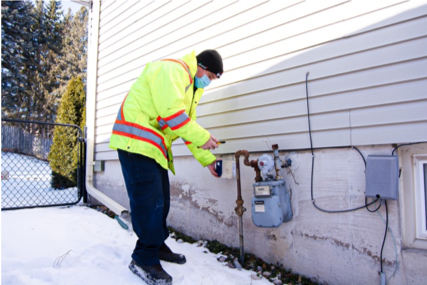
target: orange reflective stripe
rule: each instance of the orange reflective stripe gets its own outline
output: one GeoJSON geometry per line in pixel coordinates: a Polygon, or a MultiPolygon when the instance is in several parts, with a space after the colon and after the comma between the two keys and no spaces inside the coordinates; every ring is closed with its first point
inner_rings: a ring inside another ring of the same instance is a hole
{"type": "Polygon", "coordinates": [[[134,123],[132,123],[124,121],[118,121],[116,120],[115,124],[121,124],[137,128],[148,132],[151,133],[161,139],[161,143],[162,142],[165,147],[166,145],[163,137],[152,130],[141,125],[134,123]]]}
{"type": "Polygon", "coordinates": [[[159,149],[162,153],[165,158],[167,159],[167,155],[160,145],[159,145],[153,141],[150,140],[146,138],[141,136],[137,136],[126,132],[116,131],[111,132],[116,135],[118,135],[128,137],[130,138],[139,140],[144,141],[153,145],[159,149]]]}
{"type": "Polygon", "coordinates": [[[192,144],[192,142],[188,141],[183,138],[182,139],[185,143],[187,145],[192,144]]]}
{"type": "Polygon", "coordinates": [[[168,126],[172,129],[170,130],[175,130],[180,128],[190,122],[191,120],[185,112],[185,110],[181,110],[176,113],[165,118],[160,118],[160,115],[157,119],[158,122],[162,129],[162,130],[166,128],[168,126]]]}
{"type": "Polygon", "coordinates": [[[120,118],[118,119],[125,121],[125,118],[123,108],[124,104],[129,93],[125,96],[125,97],[121,105],[120,110],[120,118]]]}
{"type": "Polygon", "coordinates": [[[185,112],[184,108],[183,110],[181,110],[172,115],[169,116],[165,118],[162,118],[166,121],[168,121],[177,117],[185,112]]]}
{"type": "Polygon", "coordinates": [[[140,140],[145,141],[157,147],[161,151],[165,158],[167,158],[167,150],[164,138],[152,130],[143,126],[133,123],[122,121],[116,120],[115,124],[113,127],[113,134],[120,135],[140,140]]]}
{"type": "Polygon", "coordinates": [[[128,122],[125,120],[124,111],[124,104],[128,95],[127,94],[121,105],[117,118],[113,127],[113,134],[127,137],[147,142],[155,146],[162,152],[163,156],[167,159],[167,149],[166,144],[163,137],[152,130],[139,124],[128,122]]]}
{"type": "Polygon", "coordinates": [[[185,62],[181,60],[171,59],[164,59],[161,61],[169,61],[178,63],[182,65],[182,66],[187,72],[189,76],[190,84],[186,87],[185,91],[187,91],[189,87],[190,87],[193,82],[193,81],[190,70],[188,66],[185,62]]]}
{"type": "Polygon", "coordinates": [[[166,129],[168,126],[166,122],[159,116],[158,116],[157,120],[159,124],[159,126],[160,126],[162,130],[166,129]]]}

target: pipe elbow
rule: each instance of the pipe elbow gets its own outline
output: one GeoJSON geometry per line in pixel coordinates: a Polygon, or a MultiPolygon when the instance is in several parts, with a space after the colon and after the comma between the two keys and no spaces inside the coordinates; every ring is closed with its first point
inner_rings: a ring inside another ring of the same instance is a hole
{"type": "Polygon", "coordinates": [[[235,155],[236,160],[239,159],[240,156],[243,155],[244,155],[245,161],[248,160],[249,156],[249,152],[246,150],[240,150],[236,152],[235,155]]]}

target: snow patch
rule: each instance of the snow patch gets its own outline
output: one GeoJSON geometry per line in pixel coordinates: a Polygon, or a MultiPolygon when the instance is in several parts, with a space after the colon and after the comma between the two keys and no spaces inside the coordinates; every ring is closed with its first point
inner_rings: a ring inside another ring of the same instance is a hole
{"type": "MultiPolygon", "coordinates": [[[[137,237],[132,231],[123,230],[115,220],[97,211],[84,206],[42,208],[2,211],[2,267],[1,284],[28,285],[57,285],[93,284],[114,285],[120,284],[139,285],[144,284],[141,279],[130,271],[128,267],[137,237]],[[58,260],[62,260],[59,267],[58,260]]],[[[184,254],[188,262],[182,265],[165,262],[161,262],[163,267],[173,278],[173,285],[215,285],[222,284],[245,285],[249,284],[258,285],[272,285],[269,281],[264,278],[257,280],[252,279],[253,272],[246,270],[232,270],[216,260],[218,256],[210,252],[201,245],[185,243],[179,243],[170,237],[165,241],[174,252],[184,254]]]]}

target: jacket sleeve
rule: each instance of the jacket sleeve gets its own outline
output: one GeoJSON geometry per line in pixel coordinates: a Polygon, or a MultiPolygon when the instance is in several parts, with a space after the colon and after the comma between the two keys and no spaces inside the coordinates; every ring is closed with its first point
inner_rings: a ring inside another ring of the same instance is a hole
{"type": "Polygon", "coordinates": [[[216,157],[208,150],[204,150],[200,148],[199,148],[192,143],[183,139],[188,148],[201,165],[204,167],[216,161],[216,157]]]}
{"type": "MultiPolygon", "coordinates": [[[[191,142],[187,141],[183,138],[183,140],[188,148],[192,153],[194,157],[198,160],[200,164],[204,167],[216,161],[216,157],[212,154],[210,150],[206,150],[199,148],[191,142]]],[[[195,109],[192,113],[191,117],[194,121],[197,118],[196,111],[195,109]]]]}
{"type": "Polygon", "coordinates": [[[193,119],[188,116],[186,112],[185,97],[185,90],[190,82],[188,73],[179,64],[168,62],[161,62],[156,64],[156,68],[151,69],[149,83],[153,101],[159,115],[157,119],[162,129],[168,128],[176,135],[190,142],[196,146],[201,146],[209,140],[210,134],[207,130],[202,127],[193,119]]]}

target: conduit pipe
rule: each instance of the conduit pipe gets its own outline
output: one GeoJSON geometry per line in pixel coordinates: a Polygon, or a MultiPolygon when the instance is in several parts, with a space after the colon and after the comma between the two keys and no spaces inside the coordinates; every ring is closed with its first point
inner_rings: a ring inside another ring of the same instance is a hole
{"type": "Polygon", "coordinates": [[[92,196],[119,216],[123,216],[123,214],[128,213],[128,210],[118,203],[94,187],[93,182],[94,149],[95,141],[95,124],[97,79],[98,47],[100,12],[100,1],[93,1],[92,9],[90,11],[88,25],[89,38],[88,49],[88,62],[86,108],[87,114],[87,118],[86,122],[87,126],[86,141],[87,150],[86,161],[86,178],[85,183],[87,192],[92,196]]]}
{"type": "Polygon", "coordinates": [[[235,153],[236,169],[237,191],[237,197],[235,211],[236,213],[239,217],[239,234],[240,256],[240,262],[243,266],[244,264],[244,250],[243,227],[243,222],[242,218],[243,214],[246,210],[243,206],[244,201],[243,200],[241,194],[240,168],[240,156],[244,154],[244,161],[245,165],[250,165],[248,158],[249,158],[249,152],[246,150],[240,150],[235,153]]]}

